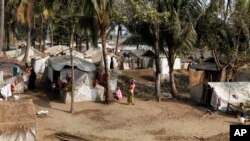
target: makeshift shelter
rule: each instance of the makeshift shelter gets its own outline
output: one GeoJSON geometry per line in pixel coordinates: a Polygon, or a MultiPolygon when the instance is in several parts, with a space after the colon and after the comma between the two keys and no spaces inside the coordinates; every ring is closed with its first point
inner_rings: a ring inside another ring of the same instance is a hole
{"type": "Polygon", "coordinates": [[[47,57],[36,57],[32,58],[31,63],[32,68],[33,68],[36,73],[43,73],[45,69],[46,65],[46,62],[49,57],[50,56],[45,56],[47,57]]]}
{"type": "Polygon", "coordinates": [[[190,72],[190,86],[196,85],[197,83],[208,82],[208,81],[213,82],[218,82],[220,77],[221,73],[217,68],[216,63],[215,64],[213,57],[202,62],[196,63],[198,62],[194,62],[190,63],[189,68],[192,72],[191,74],[190,72]],[[195,81],[198,80],[199,80],[199,82],[195,81]]]}
{"type": "Polygon", "coordinates": [[[250,101],[250,83],[248,82],[209,82],[206,84],[199,84],[191,88],[191,98],[196,101],[200,103],[207,104],[208,106],[212,106],[212,108],[217,109],[222,111],[233,110],[227,106],[234,105],[234,107],[238,107],[240,103],[245,103],[249,101],[250,101]]]}
{"type": "Polygon", "coordinates": [[[92,47],[93,48],[91,48],[85,52],[84,53],[85,60],[88,60],[89,62],[98,63],[102,61],[102,50],[100,49],[96,49],[92,47]]]}
{"type": "MultiPolygon", "coordinates": [[[[30,63],[32,58],[38,57],[41,56],[39,57],[43,57],[47,56],[43,53],[39,51],[32,47],[27,48],[29,49],[28,57],[27,62],[29,62],[30,63]]],[[[22,61],[24,59],[26,51],[26,47],[24,48],[22,48],[22,53],[16,58],[18,61],[22,61]]]]}
{"type": "MultiPolygon", "coordinates": [[[[154,63],[155,59],[154,60],[155,56],[155,53],[153,51],[149,50],[147,51],[142,55],[143,57],[143,62],[142,60],[143,67],[149,68],[147,67],[153,67],[154,69],[154,71],[156,71],[155,68],[155,61],[154,63]]],[[[161,54],[160,55],[160,63],[161,67],[160,65],[162,71],[161,74],[161,80],[168,80],[169,78],[169,70],[168,61],[165,55],[161,54]]],[[[181,60],[178,56],[175,60],[174,65],[174,70],[180,70],[181,68],[181,60]]]]}
{"type": "Polygon", "coordinates": [[[6,101],[0,102],[0,140],[3,141],[35,141],[36,139],[36,125],[35,108],[33,103],[32,100],[21,100],[19,101],[6,101]]]}
{"type": "Polygon", "coordinates": [[[0,73],[1,71],[0,80],[0,89],[4,87],[9,84],[14,86],[13,94],[14,93],[23,93],[26,86],[23,79],[23,75],[20,75],[20,74],[22,71],[21,67],[22,68],[24,67],[24,63],[22,62],[16,61],[18,60],[2,58],[0,61],[0,73]],[[18,71],[18,75],[14,73],[14,68],[18,68],[19,72],[18,71]]]}
{"type": "Polygon", "coordinates": [[[57,54],[65,50],[70,49],[68,48],[70,47],[61,45],[57,45],[52,47],[51,47],[44,51],[46,54],[53,55],[57,54]]]}
{"type": "Polygon", "coordinates": [[[142,68],[142,62],[143,62],[142,58],[143,60],[142,56],[145,52],[145,50],[141,50],[141,49],[139,50],[133,50],[128,53],[130,59],[130,63],[128,64],[130,64],[130,68],[134,69],[135,68],[142,68]]]}
{"type": "MultiPolygon", "coordinates": [[[[96,88],[92,87],[93,82],[95,78],[94,72],[96,69],[95,65],[92,63],[77,57],[73,57],[74,75],[74,86],[75,102],[86,101],[94,101],[98,99],[103,99],[103,95],[104,89],[102,93],[96,88]]],[[[52,89],[53,89],[53,93],[52,97],[57,98],[61,98],[67,104],[70,100],[70,96],[69,92],[65,89],[67,85],[68,81],[68,78],[72,76],[71,71],[71,61],[70,56],[66,55],[61,55],[63,56],[57,56],[49,58],[47,62],[47,66],[44,73],[43,77],[43,81],[44,80],[48,79],[50,84],[47,85],[53,86],[52,89]]]]}
{"type": "Polygon", "coordinates": [[[7,57],[14,58],[15,58],[21,55],[22,51],[22,49],[14,49],[16,50],[5,51],[4,53],[7,57]]]}
{"type": "MultiPolygon", "coordinates": [[[[51,56],[69,55],[70,55],[70,52],[69,47],[60,45],[56,45],[58,46],[54,46],[46,50],[45,49],[45,53],[51,56]]],[[[43,57],[36,57],[32,58],[32,59],[31,63],[33,68],[36,73],[43,73],[45,69],[45,64],[47,63],[45,63],[49,57],[50,56],[47,56],[43,57]]],[[[73,50],[72,53],[72,55],[79,58],[84,59],[84,57],[83,53],[79,52],[80,51],[73,50]]]]}
{"type": "MultiPolygon", "coordinates": [[[[74,57],[78,57],[79,58],[84,59],[84,53],[82,53],[76,50],[72,50],[72,54],[74,57]]],[[[66,49],[68,50],[65,50],[61,52],[58,52],[60,53],[54,55],[58,56],[56,55],[60,56],[61,54],[66,55],[70,55],[70,49],[66,49]]]]}

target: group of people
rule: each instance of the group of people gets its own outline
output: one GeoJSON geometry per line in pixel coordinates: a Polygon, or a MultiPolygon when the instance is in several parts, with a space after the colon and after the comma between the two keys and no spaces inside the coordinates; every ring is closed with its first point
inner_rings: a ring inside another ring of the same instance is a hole
{"type": "MultiPolygon", "coordinates": [[[[131,80],[129,85],[128,88],[127,102],[130,106],[130,104],[134,105],[135,104],[134,101],[134,95],[135,85],[135,81],[133,80],[131,80]]],[[[115,100],[121,100],[122,98],[122,93],[120,89],[120,87],[118,87],[114,97],[115,100]]]]}

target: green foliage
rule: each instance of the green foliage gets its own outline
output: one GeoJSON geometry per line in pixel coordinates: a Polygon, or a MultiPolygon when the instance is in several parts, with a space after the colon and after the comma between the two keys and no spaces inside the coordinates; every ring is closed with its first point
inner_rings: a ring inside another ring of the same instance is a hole
{"type": "Polygon", "coordinates": [[[130,18],[137,19],[139,21],[141,21],[151,23],[159,23],[168,22],[169,13],[166,11],[159,11],[158,5],[152,1],[144,0],[129,0],[131,8],[132,14],[130,18]]]}

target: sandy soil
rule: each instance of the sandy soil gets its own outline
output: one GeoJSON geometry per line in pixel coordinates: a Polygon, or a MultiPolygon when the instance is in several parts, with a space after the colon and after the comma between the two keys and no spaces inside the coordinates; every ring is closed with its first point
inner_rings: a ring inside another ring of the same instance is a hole
{"type": "MultiPolygon", "coordinates": [[[[135,105],[126,105],[126,97],[118,102],[114,102],[108,105],[94,102],[81,102],[75,104],[75,113],[73,114],[69,113],[70,106],[56,101],[50,101],[43,92],[35,92],[35,94],[29,94],[28,96],[33,99],[36,105],[36,111],[43,110],[48,110],[49,112],[48,116],[43,118],[37,118],[37,139],[40,141],[58,141],[53,133],[60,131],[64,131],[78,135],[90,140],[111,141],[130,141],[141,140],[145,141],[164,140],[177,141],[222,140],[224,141],[229,140],[229,125],[237,122],[236,118],[221,113],[215,112],[211,114],[205,114],[206,108],[200,106],[189,102],[181,102],[171,99],[163,101],[159,103],[152,99],[146,99],[138,97],[135,100],[135,105]]],[[[135,72],[122,72],[143,83],[148,83],[146,81],[135,72]],[[129,73],[135,73],[136,77],[135,77],[129,73]]],[[[144,75],[148,73],[142,73],[144,75]]]]}

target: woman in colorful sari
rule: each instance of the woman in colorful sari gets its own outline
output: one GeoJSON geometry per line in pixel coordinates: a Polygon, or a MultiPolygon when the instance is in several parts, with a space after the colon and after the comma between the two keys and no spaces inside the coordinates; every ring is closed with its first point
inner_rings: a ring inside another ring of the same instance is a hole
{"type": "Polygon", "coordinates": [[[135,82],[134,80],[131,80],[130,84],[128,88],[128,94],[127,101],[130,106],[130,104],[134,105],[134,96],[135,82]]]}

